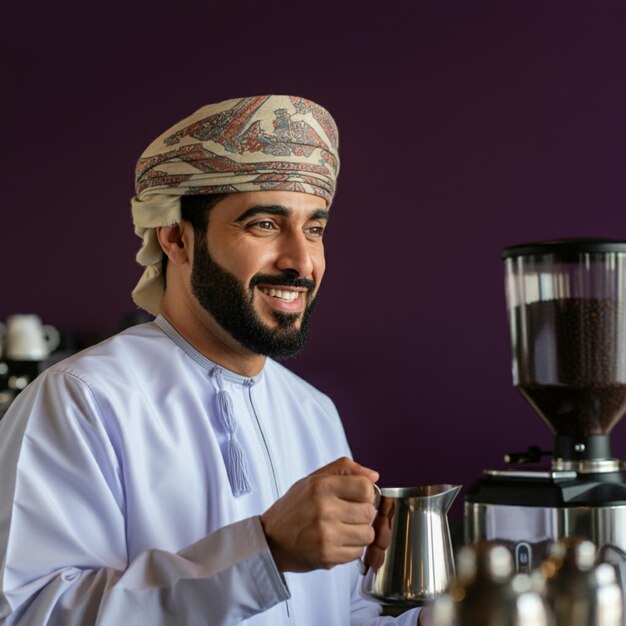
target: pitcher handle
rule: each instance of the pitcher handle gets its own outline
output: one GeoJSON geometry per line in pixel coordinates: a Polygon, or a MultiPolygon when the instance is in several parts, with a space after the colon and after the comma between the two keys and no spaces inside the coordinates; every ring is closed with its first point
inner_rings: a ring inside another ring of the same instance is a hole
{"type": "MultiPolygon", "coordinates": [[[[372,483],[375,493],[374,507],[378,511],[382,495],[380,487],[376,483],[372,483]]],[[[368,570],[368,566],[364,562],[362,557],[358,559],[360,573],[364,576],[368,570]]]]}

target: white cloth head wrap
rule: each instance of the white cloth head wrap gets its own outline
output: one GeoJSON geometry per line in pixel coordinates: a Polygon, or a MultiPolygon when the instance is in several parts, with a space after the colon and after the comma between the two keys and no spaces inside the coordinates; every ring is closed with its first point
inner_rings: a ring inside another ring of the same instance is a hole
{"type": "Polygon", "coordinates": [[[156,227],[176,224],[181,221],[180,196],[270,190],[296,191],[322,196],[330,206],[334,194],[339,167],[337,127],[331,115],[322,107],[301,97],[269,95],[236,99],[205,106],[158,137],[142,154],[136,167],[136,195],[131,202],[135,233],[144,241],[135,259],[146,268],[132,294],[135,303],[154,315],[158,314],[164,290],[162,271],[162,251],[156,236],[156,227]]]}

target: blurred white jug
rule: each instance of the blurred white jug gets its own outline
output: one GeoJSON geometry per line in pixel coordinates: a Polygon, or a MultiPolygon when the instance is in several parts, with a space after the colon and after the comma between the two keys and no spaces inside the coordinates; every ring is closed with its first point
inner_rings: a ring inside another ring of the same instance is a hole
{"type": "Polygon", "coordinates": [[[45,360],[58,346],[60,342],[60,335],[57,329],[49,325],[43,325],[41,319],[35,314],[17,314],[11,316],[7,319],[5,340],[6,348],[6,357],[11,360],[22,361],[38,361],[45,360]]]}

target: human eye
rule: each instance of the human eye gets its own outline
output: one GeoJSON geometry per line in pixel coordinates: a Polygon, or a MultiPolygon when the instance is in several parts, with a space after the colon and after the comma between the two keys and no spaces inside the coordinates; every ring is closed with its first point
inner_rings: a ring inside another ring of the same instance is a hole
{"type": "Polygon", "coordinates": [[[312,238],[316,239],[320,239],[323,237],[325,230],[325,225],[310,225],[305,230],[306,234],[312,238]]]}
{"type": "Polygon", "coordinates": [[[269,232],[275,230],[277,227],[276,223],[272,220],[268,219],[259,219],[249,223],[246,227],[250,230],[254,230],[258,231],[269,232]]]}

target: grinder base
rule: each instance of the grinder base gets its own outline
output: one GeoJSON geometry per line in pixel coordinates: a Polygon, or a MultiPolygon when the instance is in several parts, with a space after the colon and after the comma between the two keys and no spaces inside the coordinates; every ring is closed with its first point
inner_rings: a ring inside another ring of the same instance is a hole
{"type": "Polygon", "coordinates": [[[626,485],[620,472],[607,472],[581,475],[575,471],[535,470],[487,470],[482,479],[471,488],[466,496],[464,521],[465,541],[470,543],[482,540],[496,540],[508,546],[512,551],[518,571],[531,571],[548,555],[551,544],[555,541],[570,536],[585,537],[601,548],[606,545],[616,547],[626,553],[626,485]]]}

